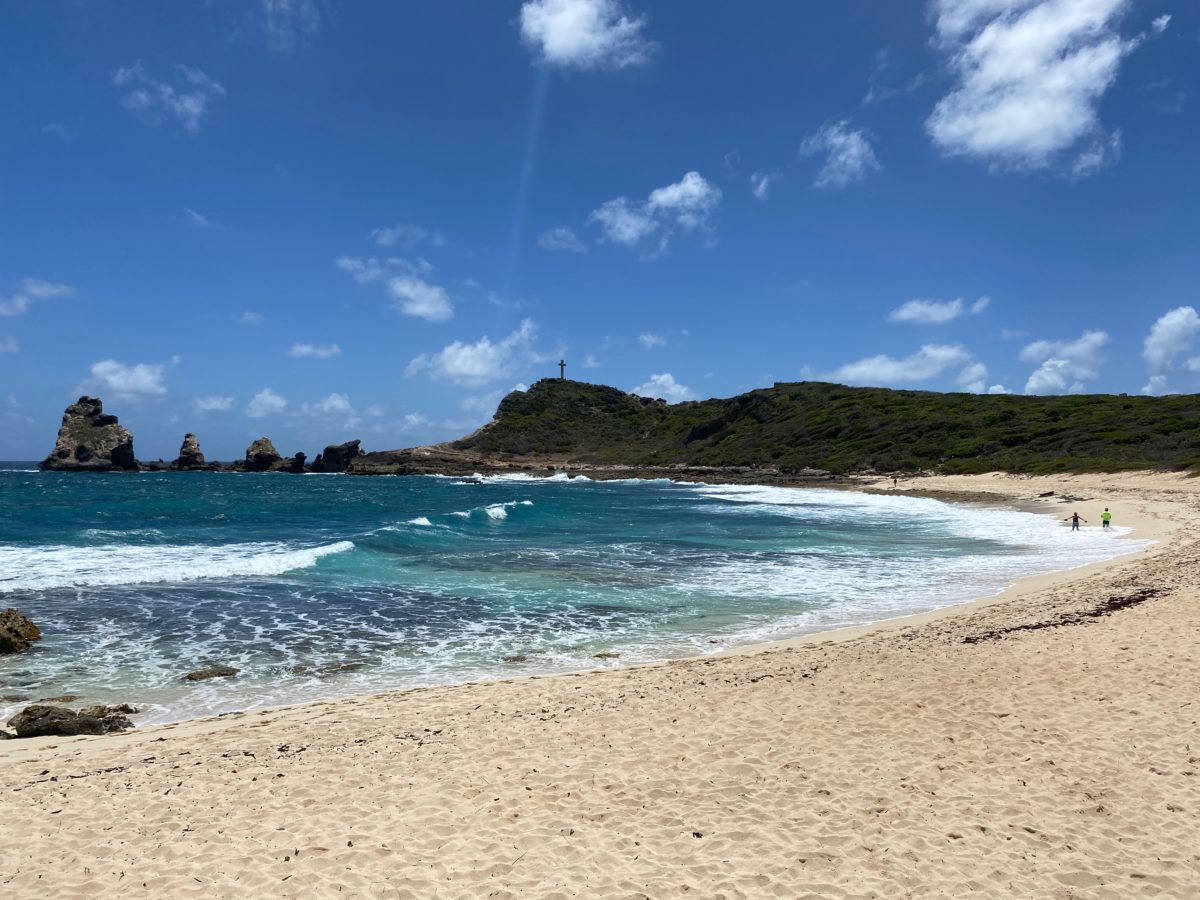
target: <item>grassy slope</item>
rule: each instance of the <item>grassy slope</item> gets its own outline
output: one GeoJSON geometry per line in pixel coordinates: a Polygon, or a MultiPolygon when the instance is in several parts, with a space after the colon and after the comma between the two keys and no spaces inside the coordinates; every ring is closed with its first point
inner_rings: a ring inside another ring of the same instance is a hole
{"type": "Polygon", "coordinates": [[[669,405],[642,400],[612,388],[571,381],[543,380],[524,393],[510,394],[501,404],[493,423],[453,445],[457,449],[506,457],[553,456],[576,462],[658,465],[668,464],[777,466],[789,470],[811,467],[843,472],[873,469],[884,471],[938,468],[948,472],[1012,471],[1016,472],[1107,471],[1146,468],[1189,468],[1200,465],[1200,406],[1194,396],[1144,397],[1101,395],[1046,397],[970,395],[849,387],[815,382],[787,383],[730,398],[669,405]]]}

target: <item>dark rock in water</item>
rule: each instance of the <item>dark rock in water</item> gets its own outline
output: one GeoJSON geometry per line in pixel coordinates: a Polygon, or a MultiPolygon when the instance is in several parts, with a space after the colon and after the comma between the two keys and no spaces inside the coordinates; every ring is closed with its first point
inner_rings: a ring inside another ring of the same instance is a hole
{"type": "Polygon", "coordinates": [[[31,698],[27,695],[23,694],[5,694],[0,696],[0,701],[5,702],[26,702],[31,698]]]}
{"type": "Polygon", "coordinates": [[[31,737],[53,735],[96,735],[133,728],[132,722],[121,714],[106,714],[101,716],[87,715],[61,707],[45,705],[33,705],[25,708],[10,719],[7,724],[15,731],[18,737],[31,737]]]}
{"type": "Polygon", "coordinates": [[[283,459],[271,467],[271,471],[277,471],[301,474],[306,471],[306,454],[302,452],[298,452],[295,456],[287,459],[283,459]]]}
{"type": "Polygon", "coordinates": [[[136,471],[138,467],[133,448],[133,437],[127,429],[119,425],[116,416],[104,414],[102,400],[85,396],[66,408],[64,414],[55,449],[39,466],[44,470],[77,471],[104,471],[119,470],[136,471]]]}
{"type": "Polygon", "coordinates": [[[528,657],[524,654],[514,654],[502,658],[505,663],[522,663],[527,661],[528,657]]]}
{"type": "Polygon", "coordinates": [[[218,677],[232,677],[237,675],[240,671],[240,669],[224,665],[215,665],[187,673],[184,677],[186,681],[200,681],[218,677]]]}
{"type": "Polygon", "coordinates": [[[327,473],[343,473],[349,468],[351,461],[365,454],[361,447],[361,440],[353,440],[340,444],[327,446],[322,453],[318,455],[312,466],[312,471],[327,473]]]}
{"type": "Polygon", "coordinates": [[[40,639],[41,633],[39,627],[17,610],[13,608],[9,608],[0,612],[0,654],[16,652],[29,649],[33,641],[40,639]]]}
{"type": "Polygon", "coordinates": [[[619,652],[602,651],[593,655],[594,659],[604,660],[611,659],[615,659],[621,657],[619,652]]]}
{"type": "Polygon", "coordinates": [[[311,675],[317,677],[323,677],[362,670],[364,664],[360,662],[346,662],[342,663],[311,664],[300,664],[292,666],[291,673],[298,675],[311,675]]]}
{"type": "Polygon", "coordinates": [[[212,469],[213,465],[207,464],[195,434],[190,432],[185,434],[178,458],[171,464],[171,468],[179,470],[212,469]]]}
{"type": "Polygon", "coordinates": [[[110,705],[99,704],[86,706],[78,710],[78,715],[97,718],[104,718],[111,715],[131,715],[140,712],[137,708],[125,703],[110,705]]]}
{"type": "Polygon", "coordinates": [[[80,699],[80,695],[68,694],[58,696],[39,698],[36,702],[41,704],[72,703],[80,699]]]}
{"type": "Polygon", "coordinates": [[[282,458],[269,438],[264,437],[254,441],[247,449],[244,467],[246,471],[261,472],[270,470],[282,461],[282,458]]]}

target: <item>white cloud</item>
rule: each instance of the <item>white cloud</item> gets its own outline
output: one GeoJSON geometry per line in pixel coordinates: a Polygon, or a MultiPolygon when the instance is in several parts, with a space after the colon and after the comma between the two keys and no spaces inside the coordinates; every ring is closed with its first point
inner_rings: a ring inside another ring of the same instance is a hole
{"type": "Polygon", "coordinates": [[[587,249],[572,228],[565,227],[554,227],[543,232],[538,239],[538,244],[542,249],[575,253],[586,253],[587,249]]]}
{"type": "Polygon", "coordinates": [[[19,290],[6,300],[0,296],[0,316],[13,317],[25,314],[35,300],[51,299],[71,296],[75,292],[70,286],[46,281],[35,277],[28,277],[21,280],[19,290]]]}
{"type": "Polygon", "coordinates": [[[423,373],[434,379],[446,380],[468,387],[477,387],[502,378],[512,377],[520,369],[545,359],[534,347],[537,335],[537,326],[527,318],[516,330],[500,341],[492,342],[486,335],[471,345],[456,340],[434,354],[422,354],[411,361],[405,369],[406,378],[423,373]]]}
{"type": "Polygon", "coordinates": [[[952,368],[970,363],[971,355],[964,347],[957,345],[937,345],[929,344],[922,346],[918,352],[907,357],[899,359],[883,354],[862,359],[842,366],[827,377],[832,381],[857,385],[888,386],[923,381],[935,377],[952,368]]]}
{"type": "Polygon", "coordinates": [[[15,353],[20,352],[20,344],[16,338],[8,335],[0,335],[0,353],[15,353]]]}
{"type": "Polygon", "coordinates": [[[259,418],[284,412],[288,406],[288,401],[283,397],[277,394],[268,387],[263,389],[255,395],[246,407],[246,416],[254,418],[259,418]]]}
{"type": "Polygon", "coordinates": [[[599,368],[601,364],[594,356],[589,354],[585,358],[583,361],[582,366],[589,369],[599,368]]]}
{"type": "Polygon", "coordinates": [[[335,264],[337,268],[352,275],[359,283],[368,283],[380,280],[386,276],[386,271],[382,264],[375,258],[369,258],[342,256],[337,259],[335,264]]]}
{"type": "Polygon", "coordinates": [[[1100,136],[1078,154],[1070,165],[1070,176],[1077,180],[1086,178],[1119,161],[1122,154],[1122,133],[1120,129],[1115,129],[1108,137],[1100,136]]]}
{"type": "Polygon", "coordinates": [[[1149,396],[1157,396],[1169,393],[1167,381],[1167,376],[1160,374],[1150,376],[1147,382],[1141,389],[1140,393],[1149,396]]]}
{"type": "Polygon", "coordinates": [[[315,0],[260,0],[260,16],[259,23],[266,39],[268,49],[275,52],[288,53],[292,52],[305,36],[315,34],[320,30],[321,22],[320,10],[315,0]]]}
{"type": "Polygon", "coordinates": [[[968,305],[960,298],[950,301],[942,301],[914,299],[903,304],[889,313],[889,319],[898,322],[925,324],[945,324],[967,314],[976,315],[982,313],[990,303],[990,298],[982,297],[968,305]]]}
{"type": "Polygon", "coordinates": [[[639,396],[658,399],[663,399],[671,403],[677,403],[693,399],[695,395],[688,387],[678,383],[670,373],[652,374],[646,382],[632,389],[631,393],[639,396]]]}
{"type": "Polygon", "coordinates": [[[867,175],[882,168],[871,145],[871,136],[865,129],[853,129],[846,119],[825,126],[805,139],[800,148],[801,155],[806,156],[825,154],[825,160],[814,181],[814,186],[840,188],[865,179],[867,175]]]}
{"type": "Polygon", "coordinates": [[[347,394],[332,393],[313,404],[303,404],[301,408],[302,414],[312,416],[335,416],[348,415],[353,416],[355,411],[347,394]]]}
{"type": "Polygon", "coordinates": [[[160,396],[168,393],[165,384],[165,367],[160,364],[151,364],[139,363],[131,366],[127,366],[115,360],[107,359],[93,364],[90,369],[91,375],[88,384],[97,391],[111,393],[121,397],[129,398],[141,396],[160,396]]]}
{"type": "Polygon", "coordinates": [[[454,313],[453,305],[445,289],[415,277],[400,276],[392,278],[388,283],[388,292],[393,300],[393,307],[405,314],[419,317],[431,322],[444,322],[452,318],[454,313]]]}
{"type": "Polygon", "coordinates": [[[1156,321],[1144,341],[1143,356],[1152,374],[1162,374],[1172,367],[1176,356],[1190,349],[1194,338],[1200,330],[1200,316],[1192,306],[1181,306],[1167,312],[1156,321]]]}
{"type": "Polygon", "coordinates": [[[1083,333],[1079,338],[1072,340],[1041,340],[1028,344],[1018,355],[1022,361],[1040,364],[1027,380],[1025,394],[1079,393],[1085,389],[1085,382],[1097,377],[1097,369],[1101,360],[1101,352],[1110,339],[1106,332],[1098,330],[1092,330],[1083,333]]]}
{"type": "Polygon", "coordinates": [[[988,388],[987,393],[991,395],[1005,395],[1013,393],[1009,389],[1002,384],[993,384],[988,388]]]}
{"type": "Polygon", "coordinates": [[[589,215],[588,222],[600,225],[608,241],[633,247],[655,232],[661,232],[659,248],[665,247],[677,228],[687,231],[704,230],[710,227],[712,215],[719,206],[722,198],[721,190],[695,171],[689,171],[677,182],[651,191],[645,204],[635,204],[624,196],[610,200],[589,215]]]}
{"type": "Polygon", "coordinates": [[[987,380],[988,370],[986,365],[979,361],[975,361],[965,366],[960,372],[956,379],[956,384],[965,391],[978,394],[985,393],[987,389],[987,380]]]}
{"type": "Polygon", "coordinates": [[[201,122],[207,113],[210,102],[226,93],[223,87],[200,70],[186,65],[174,66],[177,75],[174,85],[152,78],[138,61],[132,66],[119,68],[112,79],[115,85],[125,90],[121,102],[126,108],[155,122],[170,119],[176,121],[188,132],[194,134],[199,131],[201,122]]]}
{"type": "Polygon", "coordinates": [[[423,243],[437,247],[445,244],[445,237],[441,232],[412,224],[400,223],[393,226],[374,229],[370,233],[370,238],[378,245],[382,247],[391,247],[399,245],[407,248],[412,249],[423,243]]]}
{"type": "Polygon", "coordinates": [[[213,225],[212,221],[202,214],[190,208],[185,208],[184,212],[189,224],[199,228],[207,228],[213,225]]]}
{"type": "Polygon", "coordinates": [[[1101,133],[1097,105],[1115,79],[1122,58],[1136,46],[1136,40],[1124,40],[1115,30],[1116,22],[1129,6],[1129,0],[934,0],[937,37],[958,80],[953,90],[939,101],[925,125],[934,141],[944,151],[1015,168],[1045,167],[1086,138],[1101,133]]]}
{"type": "Polygon", "coordinates": [[[631,246],[635,245],[658,228],[658,224],[644,207],[634,207],[626,197],[620,197],[606,202],[590,214],[588,221],[600,225],[607,239],[612,242],[631,246]]]}
{"type": "Polygon", "coordinates": [[[257,312],[245,311],[241,316],[239,320],[241,324],[249,326],[257,326],[265,323],[265,317],[257,312]]]}
{"type": "Polygon", "coordinates": [[[640,333],[638,340],[645,349],[652,349],[659,346],[663,346],[667,343],[666,339],[659,335],[649,332],[640,333]]]}
{"type": "Polygon", "coordinates": [[[308,358],[325,359],[340,356],[341,352],[338,344],[318,345],[303,343],[295,343],[288,352],[289,356],[296,358],[308,358]]]}
{"type": "Polygon", "coordinates": [[[193,399],[193,405],[197,412],[203,413],[208,412],[225,412],[232,409],[234,402],[234,398],[226,396],[204,396],[193,399]]]}
{"type": "Polygon", "coordinates": [[[1166,31],[1172,18],[1171,14],[1164,14],[1155,18],[1152,22],[1153,30],[1160,35],[1166,31]]]}
{"type": "Polygon", "coordinates": [[[619,0],[529,0],[521,6],[520,17],[521,36],[525,43],[538,54],[540,61],[548,64],[583,69],[617,69],[645,63],[657,47],[642,34],[646,19],[628,15],[619,0]]]}
{"type": "Polygon", "coordinates": [[[775,172],[762,173],[756,172],[750,176],[750,184],[753,195],[760,201],[767,201],[771,185],[777,181],[780,176],[775,172]]]}

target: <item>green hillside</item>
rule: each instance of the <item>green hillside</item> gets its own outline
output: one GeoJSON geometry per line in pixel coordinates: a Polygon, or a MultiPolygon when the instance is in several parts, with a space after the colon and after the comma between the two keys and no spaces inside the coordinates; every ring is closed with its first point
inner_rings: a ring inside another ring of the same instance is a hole
{"type": "Polygon", "coordinates": [[[938,468],[946,472],[1074,472],[1156,468],[1185,469],[1200,466],[1200,407],[1195,396],[1152,397],[1101,395],[1040,397],[938,393],[850,387],[816,382],[784,383],[731,398],[672,404],[639,398],[609,387],[548,379],[503,399],[491,424],[450,446],[457,450],[506,458],[549,457],[566,462],[648,465],[775,466],[790,471],[811,467],[842,473],[862,470],[903,471],[938,468]]]}

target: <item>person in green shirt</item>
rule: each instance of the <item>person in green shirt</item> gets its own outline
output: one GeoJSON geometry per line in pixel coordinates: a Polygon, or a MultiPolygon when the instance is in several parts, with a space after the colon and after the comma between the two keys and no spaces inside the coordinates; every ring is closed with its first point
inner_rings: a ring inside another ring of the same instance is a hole
{"type": "Polygon", "coordinates": [[[1101,516],[1103,529],[1108,529],[1111,523],[1112,515],[1108,508],[1106,506],[1101,516]]]}

